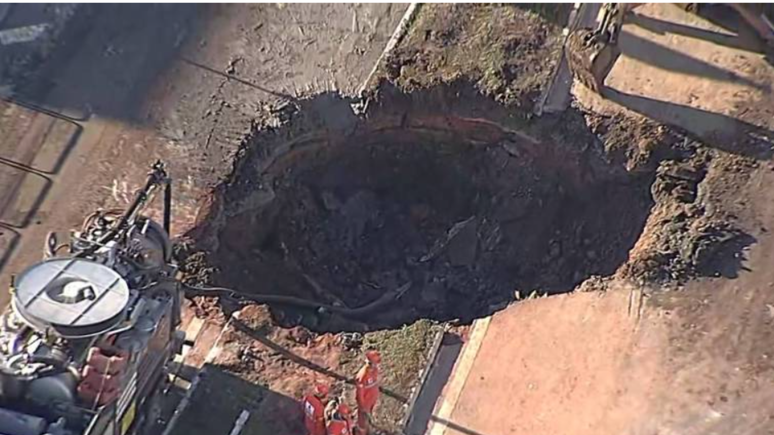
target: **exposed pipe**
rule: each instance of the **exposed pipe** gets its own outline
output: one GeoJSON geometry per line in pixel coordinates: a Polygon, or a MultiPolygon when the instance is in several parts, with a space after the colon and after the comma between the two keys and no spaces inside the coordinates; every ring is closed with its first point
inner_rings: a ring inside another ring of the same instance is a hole
{"type": "Polygon", "coordinates": [[[376,300],[361,307],[353,308],[341,307],[290,296],[274,295],[266,295],[246,293],[223,287],[205,287],[182,284],[183,288],[189,296],[219,296],[233,299],[237,301],[246,300],[257,303],[268,304],[290,305],[298,307],[317,310],[321,309],[347,317],[357,319],[361,319],[386,305],[399,300],[411,286],[411,281],[393,291],[386,292],[376,300]]]}
{"type": "Polygon", "coordinates": [[[170,182],[167,182],[165,186],[164,197],[164,214],[163,221],[164,229],[169,237],[171,237],[171,224],[172,202],[172,186],[170,182]]]}

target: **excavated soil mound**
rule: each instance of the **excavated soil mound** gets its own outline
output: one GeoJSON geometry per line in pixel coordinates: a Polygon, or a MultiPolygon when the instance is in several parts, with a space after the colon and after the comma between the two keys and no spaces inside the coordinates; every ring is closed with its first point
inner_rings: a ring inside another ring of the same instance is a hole
{"type": "Polygon", "coordinates": [[[429,105],[408,98],[368,109],[368,117],[356,116],[347,102],[328,95],[294,108],[275,113],[278,125],[265,129],[248,140],[231,181],[223,186],[209,210],[212,262],[216,267],[215,283],[254,293],[301,297],[339,307],[356,308],[375,304],[375,308],[350,316],[287,306],[273,311],[283,325],[301,324],[319,330],[359,330],[397,326],[420,318],[469,320],[489,313],[530,292],[556,293],[569,291],[591,275],[611,275],[624,263],[643,229],[652,205],[649,175],[635,175],[607,161],[596,147],[579,138],[577,143],[558,143],[533,137],[507,127],[507,119],[493,112],[492,120],[428,111],[429,105]]]}

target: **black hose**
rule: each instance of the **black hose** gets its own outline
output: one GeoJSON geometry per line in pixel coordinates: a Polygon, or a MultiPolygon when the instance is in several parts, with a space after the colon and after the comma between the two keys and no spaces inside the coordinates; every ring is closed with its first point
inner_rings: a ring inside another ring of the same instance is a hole
{"type": "Polygon", "coordinates": [[[181,284],[189,296],[217,296],[229,298],[238,301],[246,300],[254,303],[288,305],[317,310],[324,310],[350,318],[359,319],[371,314],[378,309],[401,298],[411,285],[410,281],[394,291],[386,292],[376,300],[360,307],[350,308],[326,304],[290,296],[274,295],[266,295],[246,293],[223,287],[204,287],[181,284]]]}
{"type": "Polygon", "coordinates": [[[166,231],[167,235],[171,237],[171,224],[172,202],[172,187],[171,183],[166,183],[165,187],[164,196],[164,215],[163,220],[164,230],[166,231]]]}

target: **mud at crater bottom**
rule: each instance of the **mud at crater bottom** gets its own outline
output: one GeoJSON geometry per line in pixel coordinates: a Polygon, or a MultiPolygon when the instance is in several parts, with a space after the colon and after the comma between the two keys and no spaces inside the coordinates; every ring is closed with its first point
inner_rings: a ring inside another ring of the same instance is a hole
{"type": "Polygon", "coordinates": [[[395,327],[422,318],[468,321],[488,314],[514,300],[518,294],[568,292],[591,275],[612,275],[624,261],[641,233],[651,207],[650,177],[634,176],[573,145],[536,142],[503,129],[485,136],[466,137],[469,121],[451,119],[444,131],[424,128],[359,128],[349,135],[321,134],[299,147],[277,147],[286,151],[267,159],[269,144],[257,142],[225,193],[225,216],[218,230],[218,247],[211,257],[218,271],[215,281],[221,285],[256,293],[301,297],[348,308],[371,307],[346,318],[314,310],[275,307],[274,316],[284,325],[302,324],[315,330],[363,330],[395,327]]]}

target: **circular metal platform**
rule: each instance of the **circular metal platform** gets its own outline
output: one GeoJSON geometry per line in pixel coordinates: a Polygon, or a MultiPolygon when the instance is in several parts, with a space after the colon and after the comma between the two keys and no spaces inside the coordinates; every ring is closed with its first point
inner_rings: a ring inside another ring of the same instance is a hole
{"type": "Polygon", "coordinates": [[[39,331],[52,330],[64,337],[82,337],[95,335],[107,331],[122,321],[129,301],[129,287],[125,280],[114,270],[104,265],[88,260],[77,258],[55,258],[33,265],[18,276],[13,301],[13,308],[20,318],[39,331]]]}

